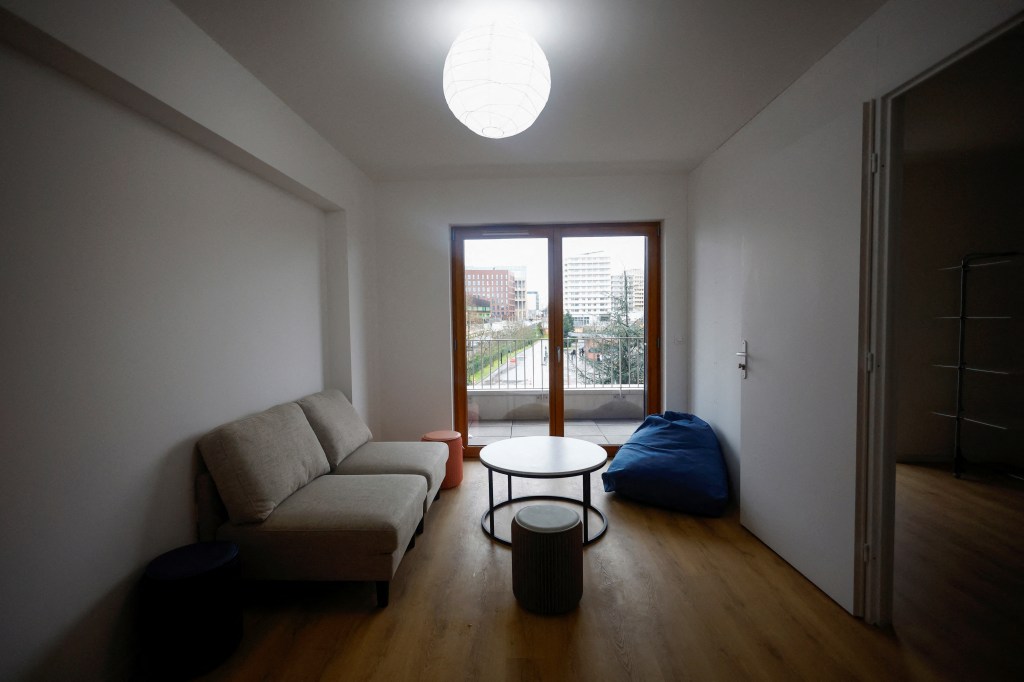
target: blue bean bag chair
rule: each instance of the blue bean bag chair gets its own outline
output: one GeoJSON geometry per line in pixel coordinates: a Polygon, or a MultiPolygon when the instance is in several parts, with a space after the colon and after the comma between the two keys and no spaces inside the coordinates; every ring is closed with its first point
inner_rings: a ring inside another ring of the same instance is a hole
{"type": "Polygon", "coordinates": [[[718,517],[724,513],[729,498],[727,473],[718,440],[710,425],[692,414],[667,411],[663,414],[650,415],[619,450],[602,478],[606,492],[615,492],[626,497],[661,507],[702,516],[718,517]]]}

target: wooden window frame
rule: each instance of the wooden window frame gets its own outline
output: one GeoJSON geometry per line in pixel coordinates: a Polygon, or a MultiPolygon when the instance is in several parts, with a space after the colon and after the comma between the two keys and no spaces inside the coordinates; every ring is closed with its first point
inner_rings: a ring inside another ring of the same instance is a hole
{"type": "MultiPolygon", "coordinates": [[[[564,238],[593,237],[642,236],[646,238],[645,279],[645,340],[647,351],[645,384],[646,414],[661,412],[662,397],[661,318],[662,307],[660,222],[615,222],[617,223],[456,225],[451,227],[451,263],[454,429],[463,435],[465,457],[478,458],[481,446],[468,446],[468,395],[464,345],[466,341],[465,261],[464,244],[466,239],[478,240],[520,238],[543,238],[548,240],[548,321],[549,339],[563,339],[563,295],[562,242],[564,238]]],[[[562,362],[553,355],[549,364],[549,433],[556,436],[564,435],[564,387],[562,383],[562,362]]],[[[610,456],[617,452],[619,445],[602,445],[610,456]]]]}

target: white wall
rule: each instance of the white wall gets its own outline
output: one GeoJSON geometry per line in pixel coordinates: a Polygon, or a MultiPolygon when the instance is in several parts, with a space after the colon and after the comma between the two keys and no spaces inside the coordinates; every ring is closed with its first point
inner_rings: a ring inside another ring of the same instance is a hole
{"type": "Polygon", "coordinates": [[[345,329],[335,329],[335,335],[351,344],[347,351],[341,344],[332,344],[328,352],[348,374],[339,374],[326,384],[345,390],[350,386],[352,403],[374,433],[380,433],[381,425],[388,417],[387,405],[382,406],[378,395],[380,388],[374,369],[379,361],[379,319],[382,313],[377,288],[378,271],[377,260],[378,240],[372,190],[360,194],[351,211],[347,211],[345,236],[346,244],[345,265],[347,272],[347,281],[337,283],[336,288],[328,293],[331,299],[348,308],[347,326],[342,319],[328,318],[331,324],[344,325],[345,329]]]}
{"type": "Polygon", "coordinates": [[[686,264],[686,180],[680,176],[633,176],[386,183],[379,185],[377,203],[378,253],[378,300],[381,308],[378,382],[383,423],[375,435],[379,439],[417,438],[426,431],[451,427],[453,420],[451,330],[451,254],[450,225],[497,223],[558,223],[663,220],[664,361],[666,409],[687,409],[687,353],[681,339],[686,339],[687,302],[680,293],[685,290],[686,264]]]}
{"type": "Polygon", "coordinates": [[[0,0],[0,5],[167,106],[182,116],[238,147],[308,193],[311,200],[323,208],[350,207],[358,197],[363,174],[344,157],[337,153],[307,124],[168,1],[160,0],[0,0]]]}
{"type": "Polygon", "coordinates": [[[0,318],[4,320],[0,354],[2,461],[9,467],[0,486],[0,606],[0,679],[124,679],[133,660],[135,586],[144,565],[159,553],[195,539],[192,506],[193,443],[204,431],[224,422],[331,385],[350,391],[357,406],[372,420],[372,386],[367,379],[373,351],[372,263],[372,184],[167,2],[2,1],[44,34],[32,34],[0,11],[0,34],[24,47],[32,57],[0,45],[0,199],[4,246],[0,253],[0,318]],[[71,80],[34,59],[76,75],[71,80]]]}
{"type": "MultiPolygon", "coordinates": [[[[692,291],[694,315],[692,408],[714,425],[726,447],[732,480],[738,481],[751,445],[741,441],[749,415],[740,411],[741,390],[733,353],[754,322],[739,311],[758,311],[758,325],[774,311],[780,315],[775,325],[763,330],[776,335],[785,353],[759,360],[770,364],[783,391],[775,393],[771,404],[759,405],[763,417],[776,418],[777,432],[799,423],[801,430],[770,444],[771,466],[757,469],[767,490],[776,487],[778,498],[809,469],[835,463],[804,488],[822,509],[810,508],[795,499],[776,500],[788,536],[772,546],[791,562],[795,554],[815,565],[820,557],[833,554],[844,567],[808,576],[849,609],[852,603],[853,521],[857,357],[856,346],[860,217],[861,104],[900,85],[1023,8],[1024,2],[904,1],[888,2],[691,174],[689,218],[693,245],[692,291]],[[779,310],[760,311],[755,305],[766,286],[791,297],[779,310]],[[804,299],[815,315],[785,312],[804,299]]],[[[797,566],[808,574],[814,567],[797,566]]]]}
{"type": "Polygon", "coordinates": [[[730,476],[731,492],[735,498],[740,495],[739,479],[741,442],[740,377],[736,352],[741,350],[740,314],[742,270],[741,263],[743,238],[739,223],[729,216],[731,192],[711,197],[706,185],[710,164],[690,175],[690,199],[688,209],[688,223],[690,227],[690,268],[687,274],[687,292],[692,318],[690,342],[690,404],[693,411],[712,426],[719,440],[730,476]],[[701,226],[699,233],[692,229],[697,225],[701,226]]]}
{"type": "Polygon", "coordinates": [[[373,423],[373,384],[368,380],[366,367],[373,362],[374,307],[362,304],[373,299],[373,187],[371,181],[167,0],[0,0],[0,5],[43,34],[42,40],[17,28],[9,28],[0,14],[0,26],[9,39],[24,45],[40,59],[70,73],[101,92],[327,212],[325,306],[326,382],[345,391],[366,419],[373,423]]]}
{"type": "Polygon", "coordinates": [[[32,667],[49,679],[102,678],[112,635],[127,624],[123,600],[142,566],[158,553],[193,540],[191,473],[195,438],[219,423],[319,389],[323,380],[320,307],[322,212],[6,48],[0,57],[0,80],[19,95],[0,110],[0,128],[20,134],[5,136],[0,154],[0,205],[4,206],[4,245],[0,265],[0,314],[5,330],[0,363],[4,396],[2,454],[6,470],[0,504],[4,611],[0,678],[13,680],[32,667]]]}

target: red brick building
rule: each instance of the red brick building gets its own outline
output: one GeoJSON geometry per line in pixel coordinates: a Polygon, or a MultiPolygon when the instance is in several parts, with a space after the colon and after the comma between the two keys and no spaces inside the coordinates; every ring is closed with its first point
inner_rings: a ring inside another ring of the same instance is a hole
{"type": "Polygon", "coordinates": [[[491,319],[512,320],[517,319],[516,292],[516,282],[514,272],[504,269],[465,269],[465,291],[467,300],[472,300],[475,296],[490,302],[491,319]]]}

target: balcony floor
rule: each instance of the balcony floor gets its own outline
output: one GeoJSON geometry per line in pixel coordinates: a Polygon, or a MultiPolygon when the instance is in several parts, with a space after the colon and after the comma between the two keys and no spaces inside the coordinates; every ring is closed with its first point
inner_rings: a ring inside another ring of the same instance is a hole
{"type": "MultiPolygon", "coordinates": [[[[603,445],[622,445],[643,421],[641,420],[565,420],[565,435],[603,445]]],[[[499,421],[480,421],[470,425],[469,445],[481,446],[510,438],[548,434],[548,423],[544,421],[501,420],[499,421]]]]}

